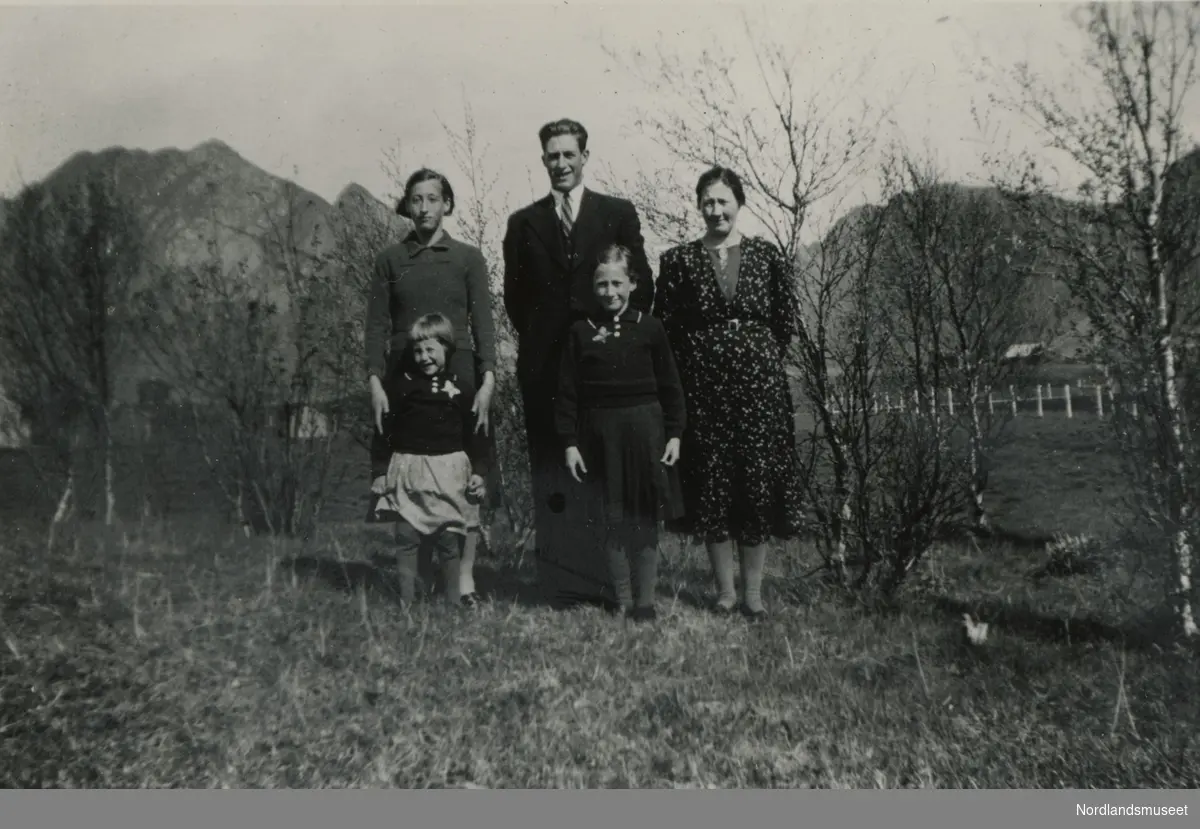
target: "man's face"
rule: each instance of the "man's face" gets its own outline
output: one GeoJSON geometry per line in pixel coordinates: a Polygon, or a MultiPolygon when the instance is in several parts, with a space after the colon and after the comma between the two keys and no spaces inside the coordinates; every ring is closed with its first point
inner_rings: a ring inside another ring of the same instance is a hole
{"type": "Polygon", "coordinates": [[[571,135],[553,136],[545,145],[542,156],[543,163],[546,168],[552,188],[560,192],[566,192],[577,186],[582,180],[583,169],[588,157],[587,151],[581,151],[576,137],[571,135]]]}

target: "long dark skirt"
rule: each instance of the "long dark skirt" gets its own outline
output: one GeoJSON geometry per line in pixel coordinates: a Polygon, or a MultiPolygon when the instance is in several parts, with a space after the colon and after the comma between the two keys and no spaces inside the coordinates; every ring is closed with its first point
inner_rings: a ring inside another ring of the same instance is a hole
{"type": "Polygon", "coordinates": [[[587,469],[581,489],[584,497],[584,512],[589,528],[602,535],[610,528],[625,527],[653,531],[651,538],[656,539],[659,523],[679,519],[684,514],[684,499],[677,469],[661,463],[666,445],[663,411],[658,401],[629,407],[584,409],[580,418],[580,451],[587,469]]]}

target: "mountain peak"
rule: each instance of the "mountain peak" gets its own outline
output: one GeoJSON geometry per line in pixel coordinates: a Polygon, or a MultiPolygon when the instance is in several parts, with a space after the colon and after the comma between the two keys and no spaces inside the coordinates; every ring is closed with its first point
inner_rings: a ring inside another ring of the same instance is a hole
{"type": "Polygon", "coordinates": [[[351,217],[371,216],[373,221],[391,229],[391,234],[402,236],[407,233],[412,225],[408,220],[397,215],[393,208],[378,198],[363,186],[355,182],[351,182],[342,189],[333,202],[333,206],[347,221],[356,221],[351,217]]]}
{"type": "Polygon", "coordinates": [[[210,158],[227,157],[242,160],[241,156],[228,144],[218,139],[211,138],[196,145],[186,154],[193,157],[210,158]]]}
{"type": "Polygon", "coordinates": [[[355,182],[351,182],[344,187],[338,194],[334,200],[334,204],[339,206],[348,202],[378,202],[379,200],[363,186],[355,182]]]}

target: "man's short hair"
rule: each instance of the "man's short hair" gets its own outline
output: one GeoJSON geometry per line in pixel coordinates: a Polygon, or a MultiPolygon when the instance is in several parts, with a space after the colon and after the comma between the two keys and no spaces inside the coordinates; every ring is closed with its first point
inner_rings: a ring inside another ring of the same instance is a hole
{"type": "Polygon", "coordinates": [[[560,119],[544,125],[539,131],[539,138],[543,151],[551,138],[568,135],[576,137],[581,153],[587,150],[588,133],[585,127],[579,122],[569,119],[560,119]]]}

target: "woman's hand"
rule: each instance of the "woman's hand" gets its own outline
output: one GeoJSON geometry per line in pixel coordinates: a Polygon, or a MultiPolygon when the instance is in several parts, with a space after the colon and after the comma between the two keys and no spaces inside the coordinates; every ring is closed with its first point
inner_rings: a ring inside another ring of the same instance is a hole
{"type": "Polygon", "coordinates": [[[471,412],[477,416],[475,432],[482,432],[485,436],[489,434],[490,424],[489,414],[491,401],[494,390],[495,381],[493,372],[489,371],[484,374],[483,381],[475,396],[471,412]]]}
{"type": "Polygon", "coordinates": [[[383,415],[388,414],[390,410],[387,395],[377,375],[371,375],[369,380],[372,408],[376,427],[380,435],[384,435],[383,422],[383,415]]]}
{"type": "Polygon", "coordinates": [[[477,501],[482,501],[485,491],[485,483],[483,477],[477,474],[472,474],[468,482],[467,493],[468,498],[477,501]]]}
{"type": "Polygon", "coordinates": [[[566,449],[566,464],[574,479],[578,482],[583,482],[580,473],[586,474],[587,470],[578,447],[572,446],[566,449]]]}
{"type": "Polygon", "coordinates": [[[672,438],[667,441],[665,453],[661,459],[662,463],[668,466],[673,466],[678,461],[680,454],[680,438],[672,438]]]}

